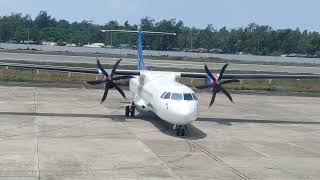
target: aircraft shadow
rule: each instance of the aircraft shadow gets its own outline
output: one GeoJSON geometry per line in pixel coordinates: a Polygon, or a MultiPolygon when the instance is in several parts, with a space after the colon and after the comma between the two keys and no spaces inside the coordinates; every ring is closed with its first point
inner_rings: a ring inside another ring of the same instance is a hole
{"type": "Polygon", "coordinates": [[[307,124],[314,125],[320,125],[320,122],[304,121],[295,121],[277,120],[267,120],[249,119],[241,119],[223,118],[198,118],[197,121],[200,121],[215,122],[219,124],[230,126],[233,124],[231,123],[245,123],[262,124],[298,124],[302,124],[309,125],[307,124]]]}
{"type": "Polygon", "coordinates": [[[202,131],[198,128],[191,124],[187,125],[186,134],[185,136],[178,136],[177,137],[176,132],[173,128],[173,125],[161,119],[153,113],[144,113],[142,114],[138,114],[135,118],[150,122],[151,123],[161,132],[169,136],[171,136],[183,139],[194,140],[202,139],[206,137],[208,135],[202,131]]]}
{"type": "Polygon", "coordinates": [[[112,116],[110,115],[91,114],[80,114],[62,113],[44,113],[26,112],[0,112],[0,115],[6,115],[23,116],[30,116],[47,117],[79,117],[96,118],[109,118],[112,116]]]}
{"type": "Polygon", "coordinates": [[[119,122],[124,122],[127,120],[134,119],[147,121],[151,123],[161,132],[167,135],[185,139],[195,140],[205,138],[207,135],[199,129],[191,124],[187,126],[186,136],[182,137],[178,136],[176,136],[175,129],[174,131],[171,124],[164,121],[154,114],[152,113],[137,114],[137,116],[132,118],[123,116],[125,115],[111,115],[93,114],[89,114],[61,113],[47,113],[25,112],[0,112],[0,115],[26,116],[48,117],[68,117],[91,118],[102,119],[109,118],[114,121],[119,122]]]}

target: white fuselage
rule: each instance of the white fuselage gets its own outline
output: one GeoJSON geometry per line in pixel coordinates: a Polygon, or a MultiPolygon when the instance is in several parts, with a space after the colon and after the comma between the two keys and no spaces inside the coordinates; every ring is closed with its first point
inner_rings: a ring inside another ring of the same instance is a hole
{"type": "Polygon", "coordinates": [[[141,71],[140,76],[131,79],[129,87],[131,92],[135,95],[133,102],[134,101],[137,111],[146,111],[154,113],[162,119],[172,124],[179,125],[186,125],[191,123],[198,118],[199,104],[197,98],[192,90],[188,87],[177,82],[177,79],[180,75],[180,73],[169,72],[147,71],[141,71]]]}

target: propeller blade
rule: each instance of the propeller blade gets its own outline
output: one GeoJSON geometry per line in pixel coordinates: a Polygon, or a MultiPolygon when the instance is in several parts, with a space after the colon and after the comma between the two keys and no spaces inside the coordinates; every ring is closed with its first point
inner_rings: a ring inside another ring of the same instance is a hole
{"type": "Polygon", "coordinates": [[[125,75],[123,76],[119,76],[112,79],[114,80],[127,79],[135,78],[133,77],[135,76],[125,75]]]}
{"type": "Polygon", "coordinates": [[[95,81],[87,81],[88,84],[92,85],[96,85],[101,84],[107,81],[103,80],[97,80],[95,81]]]}
{"type": "Polygon", "coordinates": [[[209,103],[209,108],[212,106],[215,100],[216,96],[216,92],[214,90],[213,93],[210,104],[209,103]]]}
{"type": "Polygon", "coordinates": [[[97,60],[97,65],[98,67],[104,75],[104,76],[108,78],[109,75],[108,74],[103,67],[100,62],[98,58],[96,58],[97,60]]]}
{"type": "Polygon", "coordinates": [[[228,80],[221,82],[222,85],[236,82],[240,82],[240,80],[234,79],[230,80],[228,80]]]}
{"type": "Polygon", "coordinates": [[[113,81],[113,77],[117,68],[119,64],[122,60],[121,59],[119,60],[114,64],[111,74],[111,78],[113,81]]]}
{"type": "Polygon", "coordinates": [[[227,96],[232,103],[234,103],[232,98],[230,94],[222,87],[221,86],[221,91],[227,96]]]}
{"type": "Polygon", "coordinates": [[[124,93],[118,85],[114,84],[113,83],[114,88],[116,88],[123,97],[124,98],[126,99],[126,97],[124,93]]]}
{"type": "Polygon", "coordinates": [[[224,73],[228,65],[229,64],[225,64],[221,70],[220,72],[219,79],[217,80],[221,80],[224,73]]]}
{"type": "Polygon", "coordinates": [[[216,81],[216,79],[212,74],[208,68],[206,64],[205,64],[204,68],[205,66],[205,70],[209,77],[214,81],[216,81]]]}
{"type": "Polygon", "coordinates": [[[105,91],[102,98],[101,103],[101,104],[106,100],[108,93],[109,88],[106,86],[105,89],[105,91]]]}

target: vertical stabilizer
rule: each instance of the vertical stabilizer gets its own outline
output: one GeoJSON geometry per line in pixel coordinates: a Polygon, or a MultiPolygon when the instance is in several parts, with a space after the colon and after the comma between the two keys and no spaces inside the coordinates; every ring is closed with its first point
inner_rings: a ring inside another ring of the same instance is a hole
{"type": "Polygon", "coordinates": [[[143,55],[143,36],[144,34],[159,35],[176,35],[176,33],[160,32],[145,31],[139,30],[139,31],[121,30],[100,30],[103,32],[107,32],[124,33],[136,33],[138,34],[137,51],[137,61],[138,70],[145,70],[147,69],[144,62],[143,55]]]}
{"type": "Polygon", "coordinates": [[[143,54],[143,44],[142,46],[143,38],[143,32],[140,30],[139,29],[138,36],[138,43],[137,47],[138,55],[138,69],[141,70],[146,70],[146,67],[144,63],[143,54]]]}

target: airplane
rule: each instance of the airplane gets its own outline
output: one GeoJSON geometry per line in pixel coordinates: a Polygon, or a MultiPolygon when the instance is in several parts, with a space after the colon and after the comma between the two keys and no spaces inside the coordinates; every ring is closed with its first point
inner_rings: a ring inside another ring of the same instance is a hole
{"type": "MultiPolygon", "coordinates": [[[[137,57],[137,70],[130,70],[118,69],[121,59],[116,62],[111,70],[105,69],[97,57],[97,68],[87,68],[28,64],[8,63],[0,63],[1,66],[20,68],[43,69],[53,71],[75,72],[79,73],[100,74],[104,75],[104,80],[88,81],[87,84],[95,85],[104,84],[104,93],[101,100],[101,104],[106,100],[110,89],[116,89],[124,99],[126,96],[122,89],[115,82],[122,79],[129,79],[129,91],[133,94],[133,98],[128,105],[125,106],[125,117],[134,117],[136,110],[141,113],[146,112],[152,112],[165,121],[172,124],[177,136],[185,136],[186,132],[186,126],[196,120],[199,116],[199,102],[196,93],[189,87],[176,81],[179,78],[200,78],[206,80],[204,85],[198,88],[205,88],[210,89],[212,96],[211,100],[209,104],[209,108],[214,104],[217,93],[223,93],[233,103],[233,99],[229,92],[223,86],[226,84],[238,82],[242,79],[320,79],[320,75],[290,75],[268,74],[225,74],[228,64],[224,65],[219,74],[213,74],[208,68],[205,64],[203,73],[185,72],[152,71],[148,70],[144,62],[142,41],[143,35],[148,33],[159,34],[172,35],[172,33],[140,31],[130,31],[130,33],[138,33],[137,57]]],[[[118,31],[123,33],[123,30],[118,31]]]]}

